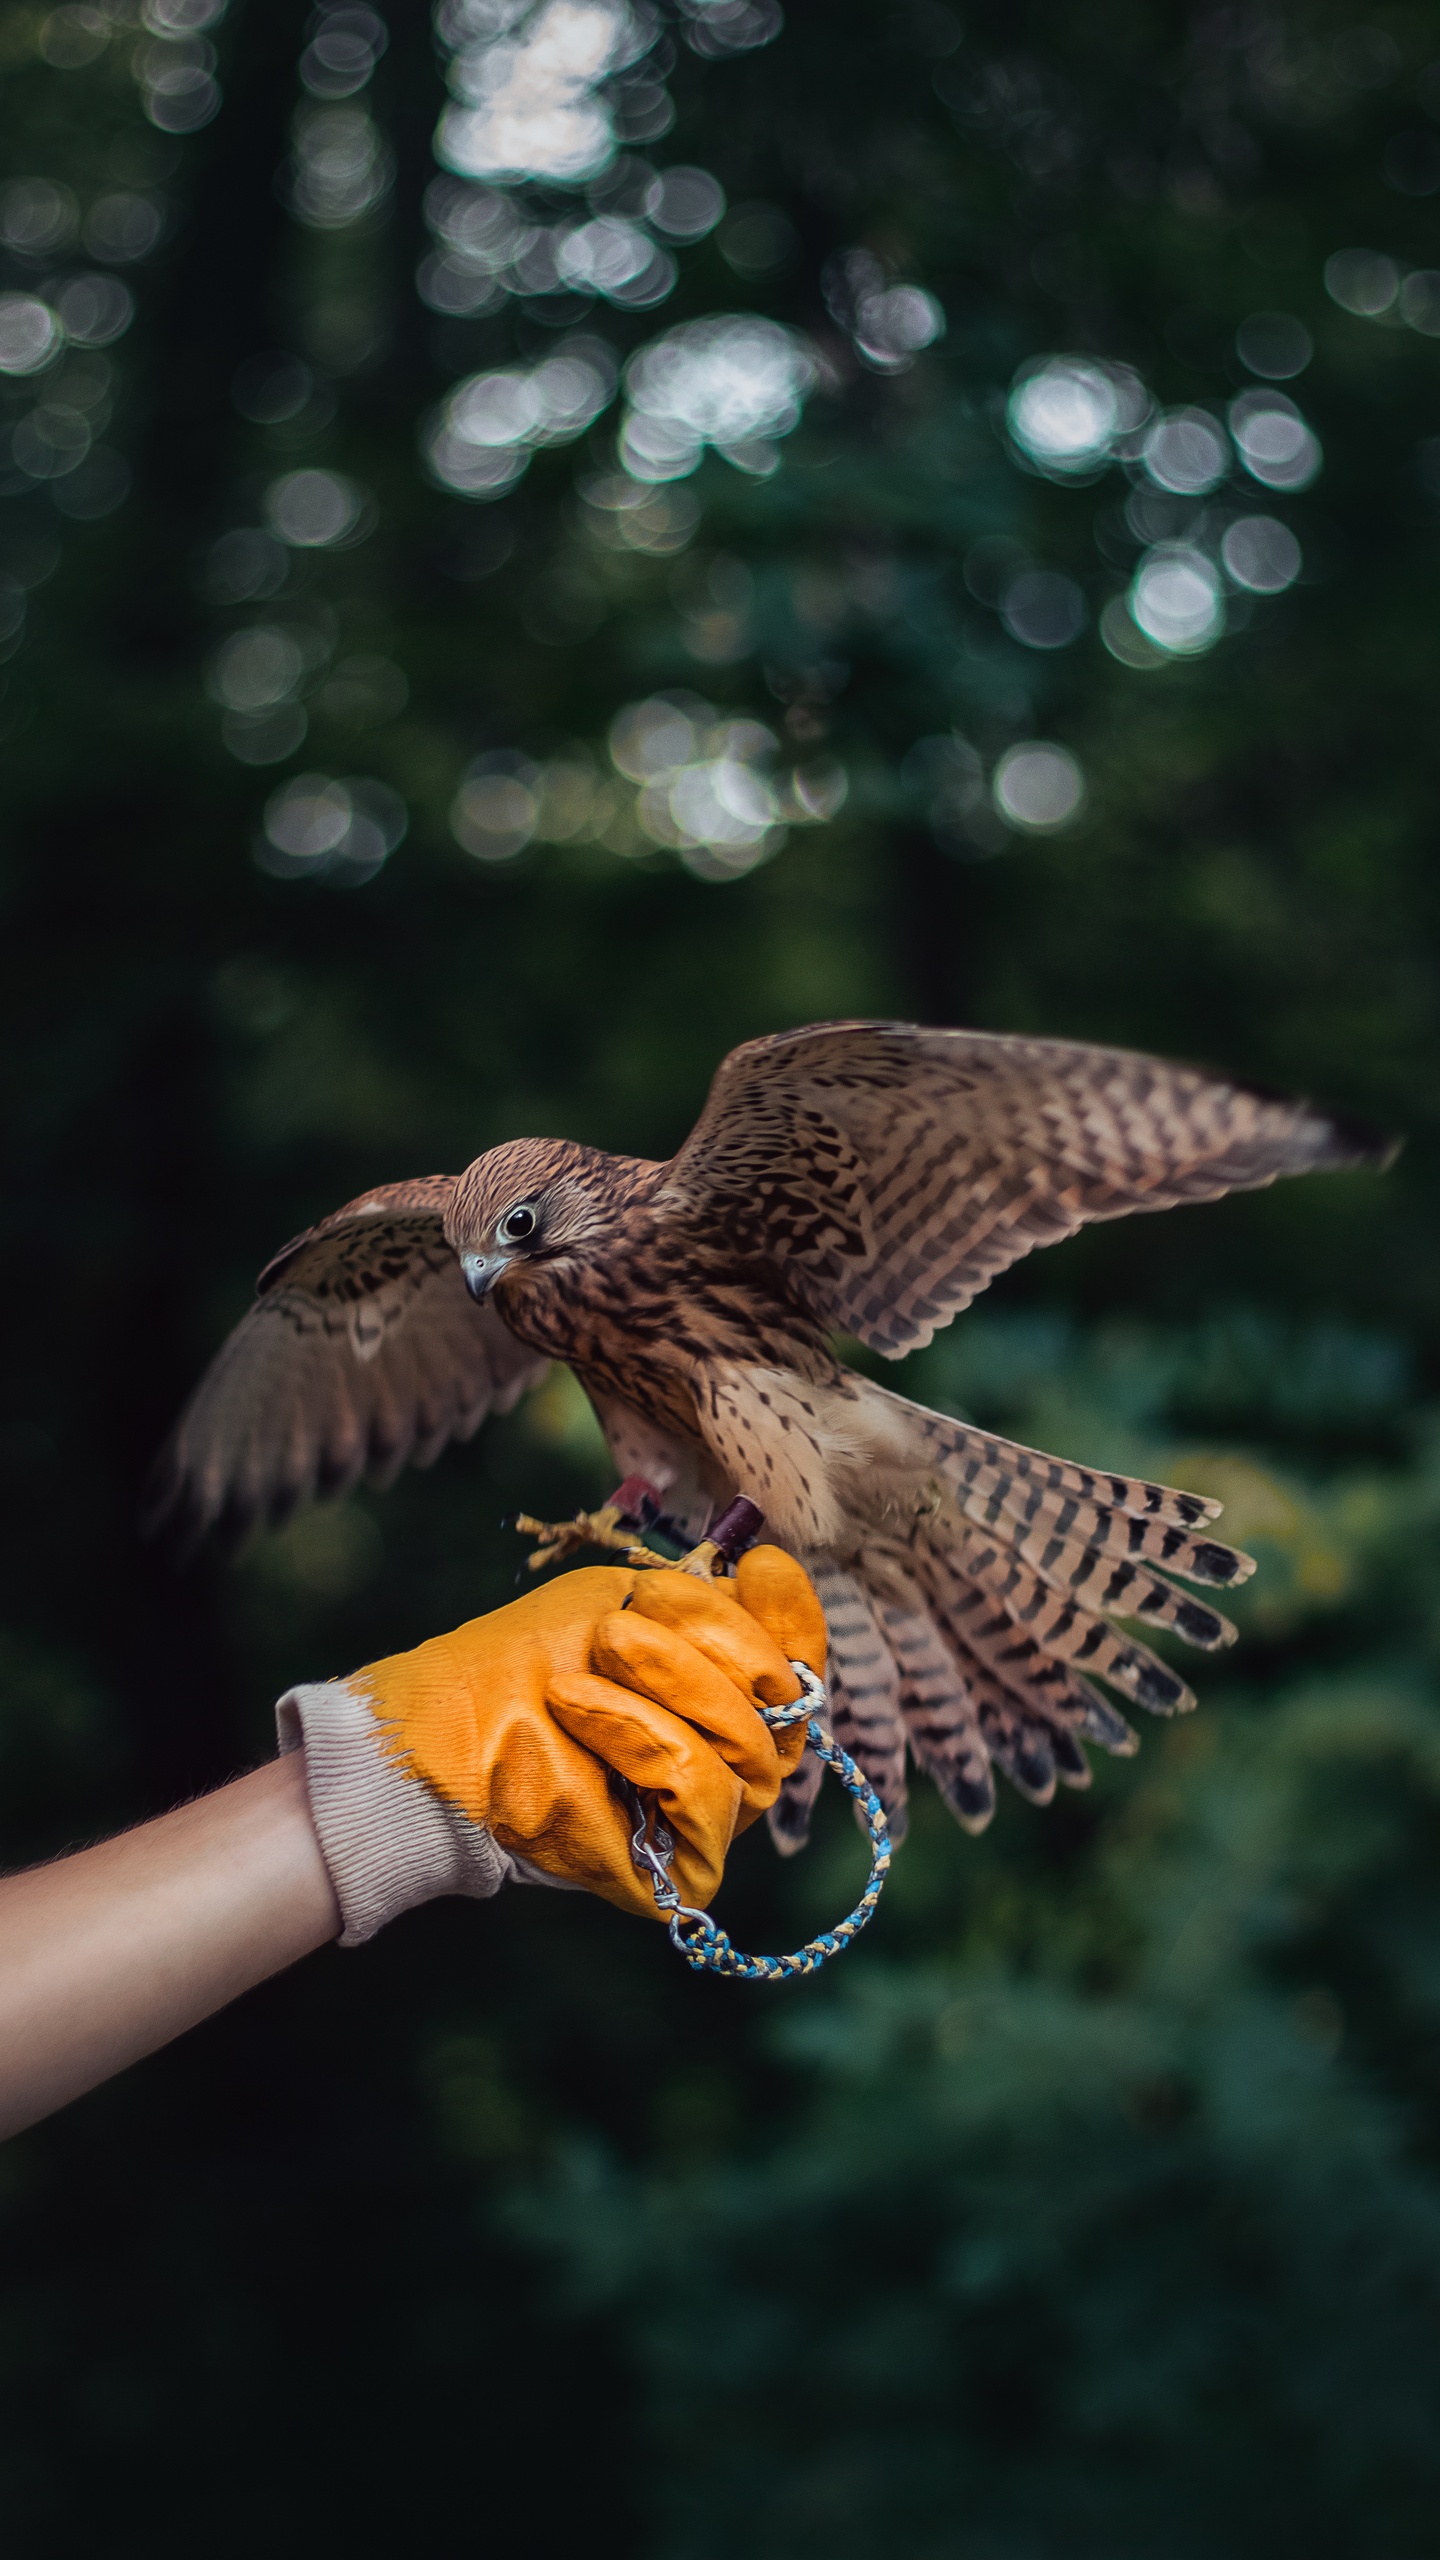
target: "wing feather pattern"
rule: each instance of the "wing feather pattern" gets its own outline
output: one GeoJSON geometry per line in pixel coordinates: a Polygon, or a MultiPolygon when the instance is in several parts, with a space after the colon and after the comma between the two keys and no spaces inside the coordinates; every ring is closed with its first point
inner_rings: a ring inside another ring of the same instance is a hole
{"type": "Polygon", "coordinates": [[[789,1286],[821,1321],[894,1358],[924,1344],[1015,1260],[1090,1223],[1265,1186],[1283,1175],[1380,1163],[1388,1152],[1373,1137],[1318,1110],[1138,1053],[1059,1041],[858,1021],[820,1026],[746,1043],[721,1063],[699,1122],[669,1169],[665,1205],[724,1233],[735,1249],[782,1265],[789,1286]]]}
{"type": "Polygon", "coordinates": [[[373,1190],[293,1240],[261,1273],[256,1302],[225,1342],[182,1413],[157,1469],[151,1524],[170,1523],[188,1544],[215,1527],[235,1535],[256,1521],[279,1522],[312,1496],[340,1494],[360,1479],[388,1485],[405,1465],[428,1466],[450,1440],[468,1440],[488,1413],[508,1410],[549,1365],[515,1340],[492,1305],[474,1305],[442,1226],[453,1178],[430,1177],[373,1190]]]}

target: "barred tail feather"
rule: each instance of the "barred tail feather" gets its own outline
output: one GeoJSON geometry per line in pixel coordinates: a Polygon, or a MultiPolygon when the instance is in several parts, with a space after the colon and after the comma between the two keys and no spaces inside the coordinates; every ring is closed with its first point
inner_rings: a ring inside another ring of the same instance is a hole
{"type": "Polygon", "coordinates": [[[1028,1716],[1012,1694],[982,1673],[981,1727],[990,1756],[1024,1798],[1039,1807],[1048,1804],[1056,1793],[1057,1773],[1054,1752],[1055,1732],[1041,1719],[1028,1716]]]}
{"type": "MultiPolygon", "coordinates": [[[[814,1568],[831,1629],[832,1708],[836,1733],[877,1787],[899,1835],[905,1819],[905,1755],[926,1770],[964,1828],[982,1830],[994,1812],[993,1766],[1033,1803],[1049,1802],[1058,1784],[1080,1788],[1091,1782],[1086,1745],[1129,1757],[1139,1744],[1122,1711],[1094,1682],[1163,1717],[1188,1712],[1197,1700],[1179,1674],[1116,1619],[1164,1630],[1208,1651],[1231,1643],[1236,1630],[1219,1612],[1168,1577],[1218,1587],[1247,1579],[1253,1561],[1207,1533],[1221,1506],[1204,1496],[1073,1465],[919,1408],[867,1382],[858,1392],[873,1407],[875,1470],[854,1483],[842,1556],[814,1568]]],[[[801,1767],[770,1818],[781,1846],[801,1846],[820,1776],[801,1767]]]]}
{"type": "Polygon", "coordinates": [[[947,1597],[947,1610],[963,1642],[971,1644],[1004,1673],[1012,1664],[1032,1678],[1053,1678],[1069,1663],[1102,1679],[1153,1712],[1166,1715],[1187,1712],[1196,1704],[1192,1693],[1176,1673],[1147,1648],[1122,1634],[1109,1620],[1050,1590],[1009,1552],[988,1542],[958,1543],[949,1558],[954,1584],[947,1597]]]}
{"type": "Polygon", "coordinates": [[[1233,1642],[1236,1631],[1232,1623],[1207,1604],[1178,1589],[1162,1575],[1096,1547],[1062,1539],[1051,1530],[1039,1529],[1006,1541],[1009,1550],[1051,1588],[1105,1612],[1176,1629],[1198,1648],[1214,1649],[1233,1642]]]}
{"type": "Polygon", "coordinates": [[[1139,1736],[1109,1700],[1086,1680],[1080,1679],[1074,1682],[1083,1699],[1076,1729],[1086,1740],[1094,1742],[1114,1757],[1133,1757],[1139,1748],[1139,1736]]]}
{"type": "Polygon", "coordinates": [[[813,1808],[823,1780],[824,1768],[808,1745],[797,1767],[783,1780],[779,1797],[768,1813],[767,1820],[771,1838],[781,1855],[792,1856],[808,1844],[813,1808]]]}
{"type": "Polygon", "coordinates": [[[862,1553],[861,1566],[878,1595],[876,1617],[900,1676],[900,1707],[910,1754],[930,1776],[962,1827],[974,1833],[984,1829],[993,1815],[995,1799],[987,1752],[973,1690],[926,1607],[921,1592],[898,1568],[872,1553],[862,1553]]]}
{"type": "MultiPolygon", "coordinates": [[[[1152,1562],[1201,1584],[1225,1586],[1245,1581],[1254,1570],[1254,1559],[1211,1537],[1198,1537],[1173,1522],[1155,1521],[1120,1503],[1110,1504],[1037,1488],[1031,1480],[1019,1479],[987,1491],[968,1490],[962,1506],[968,1520],[1012,1535],[1007,1524],[1041,1542],[1048,1538],[1126,1563],[1152,1562]]],[[[1127,1486],[1136,1495],[1157,1490],[1118,1477],[1109,1482],[1127,1486]]]]}
{"type": "Polygon", "coordinates": [[[877,1792],[889,1818],[892,1842],[901,1840],[909,1823],[905,1774],[906,1738],[900,1707],[901,1674],[859,1581],[837,1565],[815,1569],[813,1577],[826,1614],[830,1638],[829,1676],[831,1725],[835,1738],[851,1755],[877,1792]]]}
{"type": "Polygon", "coordinates": [[[939,1459],[943,1473],[962,1495],[989,1498],[1023,1488],[1019,1501],[1070,1500],[1092,1504],[1103,1514],[1117,1513],[1185,1531],[1219,1516],[1223,1506],[1212,1498],[1082,1467],[982,1432],[971,1426],[914,1405],[907,1408],[939,1459]]]}

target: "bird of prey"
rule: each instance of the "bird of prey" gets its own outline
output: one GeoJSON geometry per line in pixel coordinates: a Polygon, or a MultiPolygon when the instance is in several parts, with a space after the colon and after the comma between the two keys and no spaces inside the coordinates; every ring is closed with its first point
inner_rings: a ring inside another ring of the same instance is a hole
{"type": "MultiPolygon", "coordinates": [[[[489,1150],[464,1171],[382,1186],[351,1201],[282,1249],[185,1410],[162,1462],[159,1508],[192,1532],[282,1519],[301,1501],[422,1464],[514,1402],[555,1360],[568,1364],[592,1401],[620,1474],[645,1476],[693,1533],[742,1492],[813,1575],[830,1621],[833,1726],[904,1830],[907,1756],[929,1773],[963,1826],[978,1831],[992,1816],[995,1765],[1034,1803],[1089,1780],[1086,1742],[1127,1755],[1136,1738],[1112,1695],[1165,1715],[1194,1704],[1190,1690],[1133,1628],[1164,1628],[1204,1649],[1230,1641],[1232,1626],[1185,1587],[1236,1584],[1252,1564],[1210,1534],[1215,1502],[1039,1453],[910,1402],[843,1364],[837,1335],[893,1359],[927,1343],[1009,1264],[1089,1223],[1266,1186],[1279,1176],[1383,1162],[1369,1135],[1314,1108],[1137,1053],[1045,1039],[855,1020],[756,1039],[722,1061],[697,1125],[669,1163],[622,1158],[566,1141],[522,1139],[489,1150]]],[[[770,1818],[778,1846],[802,1845],[822,1771],[808,1753],[770,1818]]]]}

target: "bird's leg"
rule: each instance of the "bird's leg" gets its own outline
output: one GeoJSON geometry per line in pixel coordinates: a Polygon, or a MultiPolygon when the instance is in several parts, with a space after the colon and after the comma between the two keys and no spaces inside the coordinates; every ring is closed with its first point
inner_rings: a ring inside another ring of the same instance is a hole
{"type": "Polygon", "coordinates": [[[590,1544],[619,1555],[634,1568],[661,1566],[673,1560],[639,1543],[634,1532],[668,1527],[658,1494],[643,1478],[627,1477],[607,1502],[595,1511],[578,1511],[568,1523],[547,1523],[525,1514],[517,1515],[515,1525],[521,1534],[542,1541],[527,1559],[531,1572],[568,1561],[579,1549],[590,1544]]]}
{"type": "Polygon", "coordinates": [[[737,1556],[753,1541],[763,1524],[759,1509],[743,1497],[732,1502],[700,1543],[678,1559],[658,1553],[634,1539],[634,1529],[678,1538],[684,1535],[663,1513],[658,1493],[642,1478],[630,1477],[597,1512],[578,1511],[568,1523],[546,1523],[526,1514],[517,1514],[514,1525],[522,1535],[539,1540],[527,1561],[532,1573],[565,1561],[588,1544],[619,1555],[634,1568],[675,1566],[707,1579],[733,1568],[737,1556]]]}
{"type": "Polygon", "coordinates": [[[527,1558],[528,1570],[535,1572],[568,1560],[584,1546],[597,1546],[616,1554],[633,1566],[659,1566],[668,1560],[635,1542],[632,1532],[622,1529],[620,1516],[610,1503],[593,1512],[579,1511],[568,1522],[547,1523],[527,1514],[517,1514],[513,1525],[524,1536],[541,1541],[527,1558]]]}
{"type": "Polygon", "coordinates": [[[763,1513],[746,1496],[735,1498],[711,1525],[705,1537],[678,1560],[679,1569],[703,1579],[712,1579],[733,1571],[738,1558],[759,1536],[764,1526],[763,1513]]]}

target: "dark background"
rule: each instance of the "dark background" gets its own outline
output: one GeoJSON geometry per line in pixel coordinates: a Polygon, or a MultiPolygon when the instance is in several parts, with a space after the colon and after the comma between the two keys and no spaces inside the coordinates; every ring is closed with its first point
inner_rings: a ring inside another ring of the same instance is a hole
{"type": "MultiPolygon", "coordinates": [[[[136,1534],[144,1472],[180,1400],[280,1240],[357,1189],[536,1130],[657,1154],[679,1142],[727,1045],[801,1020],[862,1011],[1147,1044],[1320,1096],[1409,1138],[1397,1169],[1098,1232],[1021,1269],[906,1374],[910,1388],[1050,1448],[1213,1490],[1260,1563],[1235,1656],[1204,1670],[1202,1713],[1041,1815],[1007,1794],[986,1837],[966,1842],[926,1790],[877,1926],[832,1980],[776,1993],[692,1981],[655,1930],[540,1894],[411,1914],[364,1953],[316,1957],[0,2156],[0,2514],[16,2555],[488,2548],[1029,2559],[1434,2552],[1440,2457],[1440,1706],[1436,1693],[1437,591],[1440,355],[1420,298],[1362,318],[1326,293],[1326,259],[1361,246],[1425,277],[1440,260],[1440,20],[1432,8],[972,6],[805,0],[656,29],[666,108],[615,100],[632,152],[715,171],[732,206],[772,209],[770,265],[737,265],[721,231],[681,251],[674,295],[638,312],[514,296],[482,320],[437,319],[412,288],[441,82],[427,24],[397,9],[367,100],[394,164],[371,209],[321,229],[288,210],[282,171],[307,20],[277,0],[234,0],[214,43],[224,105],[178,139],[144,113],[147,28],[125,10],[0,15],[8,173],[161,202],[167,229],[148,256],[107,261],[135,295],[105,437],[131,482],[4,470],[0,566],[29,611],[3,671],[7,1283],[1,1841],[15,1865],[144,1816],[263,1757],[276,1690],[411,1642],[507,1595],[517,1560],[502,1514],[571,1504],[606,1482],[595,1434],[563,1381],[436,1469],[180,1573],[136,1534]],[[1306,567],[1283,596],[1232,599],[1214,648],[1135,669],[1095,628],[1131,573],[1120,512],[1139,465],[1047,481],[1006,441],[1004,394],[1027,358],[1072,350],[1134,365],[1160,402],[1216,415],[1248,380],[1235,333],[1257,309],[1302,319],[1315,353],[1287,389],[1321,437],[1324,469],[1293,499],[1234,478],[1216,501],[1290,522],[1306,567]],[[581,319],[623,354],[685,318],[755,309],[808,332],[830,368],[769,479],[705,456],[689,542],[662,553],[604,543],[576,484],[613,468],[613,412],[486,507],[426,479],[416,425],[460,374],[514,362],[581,319]],[[731,881],[581,835],[484,863],[446,823],[469,758],[604,745],[620,707],[677,685],[847,768],[846,806],[731,881]],[[305,745],[263,770],[228,751],[205,671],[230,630],[286,616],[330,655],[400,668],[366,710],[312,669],[305,745]],[[1014,741],[1060,739],[1085,769],[1085,815],[1054,835],[937,824],[914,743],[959,729],[988,769],[1014,741]],[[364,772],[405,798],[409,833],[374,878],[276,875],[261,812],[291,774],[364,772]],[[280,602],[217,601],[213,547],[294,467],[347,473],[373,494],[364,541],[290,554],[280,602]],[[947,334],[900,371],[868,367],[835,312],[834,259],[860,246],[939,300],[947,334]],[[1077,584],[1090,621],[1070,648],[1027,648],[976,595],[975,544],[1004,535],[1077,584]],[[270,349],[311,367],[307,405],[267,427],[236,405],[236,369],[270,349]],[[696,655],[697,614],[740,592],[729,654],[696,655]]],[[[826,1801],[809,1857],[785,1869],[752,1833],[721,1906],[742,1943],[781,1946],[845,1907],[863,1864],[843,1807],[826,1801]]],[[[11,256],[9,289],[33,294],[108,260],[72,237],[11,256]]],[[[65,382],[6,379],[7,431],[65,382]]],[[[515,191],[553,222],[577,190],[515,191]]]]}

